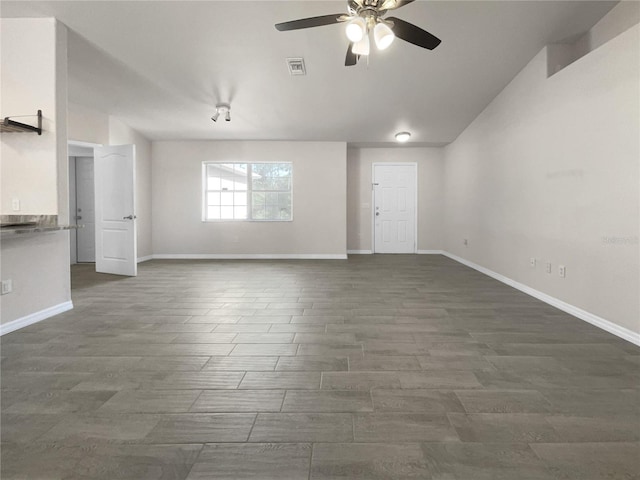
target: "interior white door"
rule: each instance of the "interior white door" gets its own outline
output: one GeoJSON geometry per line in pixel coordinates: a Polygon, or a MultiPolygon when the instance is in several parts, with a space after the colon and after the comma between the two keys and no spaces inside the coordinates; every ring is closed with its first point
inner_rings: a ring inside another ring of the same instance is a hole
{"type": "Polygon", "coordinates": [[[95,209],[94,186],[94,157],[76,157],[76,223],[85,226],[77,231],[77,262],[81,263],[86,262],[95,262],[95,209]]]}
{"type": "Polygon", "coordinates": [[[416,188],[417,164],[405,165],[390,165],[373,164],[374,214],[374,253],[416,253],[416,188]]]}
{"type": "Polygon", "coordinates": [[[135,145],[130,145],[96,147],[94,151],[95,206],[96,272],[133,276],[137,275],[136,225],[135,204],[135,145]]]}

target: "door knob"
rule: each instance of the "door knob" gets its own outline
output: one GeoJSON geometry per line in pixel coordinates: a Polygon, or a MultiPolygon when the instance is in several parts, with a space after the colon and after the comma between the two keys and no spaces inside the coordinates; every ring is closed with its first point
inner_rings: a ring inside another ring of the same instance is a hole
{"type": "Polygon", "coordinates": [[[138,218],[134,215],[131,215],[123,217],[123,219],[127,219],[132,220],[136,218],[138,218]]]}
{"type": "Polygon", "coordinates": [[[82,219],[82,216],[75,216],[75,219],[78,220],[82,219]]]}
{"type": "Polygon", "coordinates": [[[378,212],[376,212],[375,215],[378,216],[381,214],[378,212]]]}

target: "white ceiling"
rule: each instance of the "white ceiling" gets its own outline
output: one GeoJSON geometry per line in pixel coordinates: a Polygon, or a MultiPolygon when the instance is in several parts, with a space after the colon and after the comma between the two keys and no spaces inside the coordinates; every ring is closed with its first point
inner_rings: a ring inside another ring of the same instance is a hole
{"type": "Polygon", "coordinates": [[[616,2],[580,1],[435,1],[419,0],[392,13],[442,38],[442,44],[432,52],[398,40],[385,52],[373,51],[369,60],[348,68],[343,66],[347,43],[342,24],[288,32],[277,32],[273,24],[303,17],[346,12],[346,1],[79,1],[28,2],[2,0],[2,17],[31,17],[54,16],[69,27],[69,100],[119,117],[151,139],[245,139],[345,141],[359,146],[390,143],[395,132],[408,129],[413,134],[411,145],[440,145],[452,142],[481,111],[544,45],[577,37],[596,23],[616,2]],[[231,102],[232,121],[213,123],[210,119],[217,102],[231,102]],[[304,57],[308,75],[290,77],[285,61],[286,57],[304,57]]]}

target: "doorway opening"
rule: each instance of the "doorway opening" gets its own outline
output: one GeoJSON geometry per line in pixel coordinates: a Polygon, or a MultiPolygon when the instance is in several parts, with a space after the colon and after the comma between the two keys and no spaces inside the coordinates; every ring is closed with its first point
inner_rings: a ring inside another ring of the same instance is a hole
{"type": "Polygon", "coordinates": [[[105,146],[81,142],[69,141],[69,191],[70,219],[80,227],[75,235],[71,235],[70,248],[71,263],[94,263],[95,272],[129,276],[137,275],[136,215],[135,210],[135,144],[105,146]]]}
{"type": "Polygon", "coordinates": [[[70,256],[71,264],[82,263],[95,263],[95,197],[94,174],[94,147],[99,145],[70,141],[68,145],[69,177],[69,213],[70,223],[83,226],[82,228],[72,229],[70,235],[70,256]]]}

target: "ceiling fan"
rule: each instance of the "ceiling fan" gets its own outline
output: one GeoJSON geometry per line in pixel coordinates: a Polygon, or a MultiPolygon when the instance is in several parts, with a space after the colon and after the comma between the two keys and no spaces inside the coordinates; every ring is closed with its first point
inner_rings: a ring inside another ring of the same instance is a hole
{"type": "Polygon", "coordinates": [[[328,25],[346,22],[346,34],[349,41],[345,62],[345,66],[351,66],[356,65],[360,57],[370,55],[370,45],[369,34],[373,33],[374,41],[379,51],[388,48],[396,37],[420,47],[432,50],[440,44],[441,40],[430,33],[414,25],[396,17],[383,18],[387,11],[398,9],[416,0],[347,0],[348,14],[332,14],[301,19],[276,24],[275,28],[279,31],[287,31],[328,25]]]}

